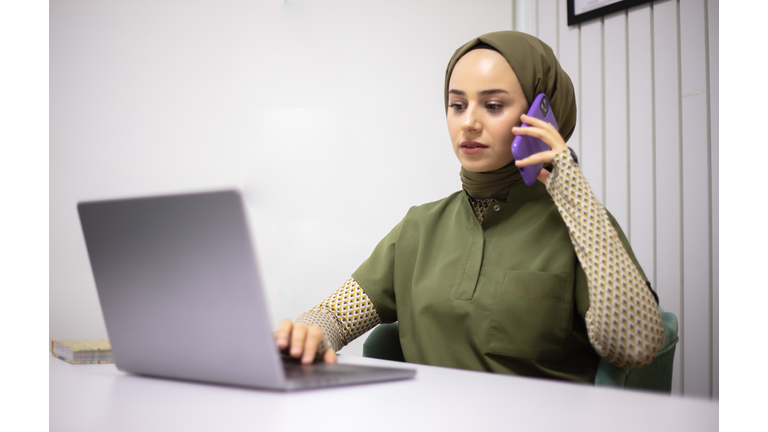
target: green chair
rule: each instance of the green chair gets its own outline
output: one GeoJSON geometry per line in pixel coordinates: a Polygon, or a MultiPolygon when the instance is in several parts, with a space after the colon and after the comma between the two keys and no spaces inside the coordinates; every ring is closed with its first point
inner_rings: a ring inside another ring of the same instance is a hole
{"type": "Polygon", "coordinates": [[[661,316],[664,327],[664,336],[662,345],[653,361],[648,365],[642,368],[629,370],[620,368],[601,358],[596,377],[595,385],[650,390],[671,393],[673,366],[676,345],[679,340],[678,333],[678,322],[675,315],[665,311],[660,307],[661,316]]]}
{"type": "Polygon", "coordinates": [[[363,345],[363,356],[367,357],[404,362],[405,360],[400,343],[398,322],[387,324],[380,324],[373,329],[363,345]]]}
{"type": "MultiPolygon", "coordinates": [[[[662,346],[651,364],[642,368],[631,370],[619,368],[605,360],[601,359],[596,376],[595,385],[602,386],[650,390],[671,393],[673,364],[676,345],[679,339],[678,334],[678,322],[676,316],[660,308],[665,331],[662,346]]],[[[363,356],[405,362],[399,339],[398,322],[388,324],[381,324],[374,329],[363,344],[363,356]]]]}

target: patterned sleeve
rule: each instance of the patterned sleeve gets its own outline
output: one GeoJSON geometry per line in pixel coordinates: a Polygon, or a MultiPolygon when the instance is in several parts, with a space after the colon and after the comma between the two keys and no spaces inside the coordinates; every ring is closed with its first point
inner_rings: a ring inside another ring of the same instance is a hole
{"type": "Polygon", "coordinates": [[[301,315],[296,321],[311,325],[316,325],[323,329],[325,334],[324,346],[318,347],[318,356],[331,346],[336,352],[381,322],[380,318],[373,304],[363,290],[354,279],[350,278],[334,293],[318,305],[301,315]]]}
{"type": "Polygon", "coordinates": [[[645,366],[653,360],[662,342],[664,331],[658,306],[649,288],[622,244],[616,231],[611,224],[606,210],[597,200],[570,153],[565,151],[558,154],[553,161],[555,165],[547,184],[547,188],[567,226],[575,251],[587,277],[590,305],[585,318],[590,342],[599,355],[619,367],[629,369],[645,366]]]}

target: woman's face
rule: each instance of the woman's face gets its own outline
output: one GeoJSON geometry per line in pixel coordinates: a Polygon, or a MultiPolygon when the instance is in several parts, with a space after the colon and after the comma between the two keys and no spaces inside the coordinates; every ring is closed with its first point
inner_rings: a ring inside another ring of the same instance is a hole
{"type": "Polygon", "coordinates": [[[455,65],[449,83],[449,107],[447,115],[447,122],[455,154],[464,168],[473,172],[487,172],[501,168],[513,161],[511,146],[514,136],[511,131],[512,127],[521,125],[520,116],[528,111],[528,105],[520,84],[514,72],[502,55],[495,51],[487,49],[476,49],[465,54],[455,65]]]}

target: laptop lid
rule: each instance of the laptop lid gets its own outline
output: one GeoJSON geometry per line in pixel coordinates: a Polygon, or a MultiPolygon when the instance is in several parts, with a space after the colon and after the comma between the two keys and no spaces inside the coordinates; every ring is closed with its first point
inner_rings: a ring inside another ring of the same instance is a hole
{"type": "Polygon", "coordinates": [[[78,209],[101,305],[117,368],[130,373],[279,389],[286,387],[282,364],[275,347],[254,254],[239,193],[233,191],[215,192],[79,203],[78,209]]]}

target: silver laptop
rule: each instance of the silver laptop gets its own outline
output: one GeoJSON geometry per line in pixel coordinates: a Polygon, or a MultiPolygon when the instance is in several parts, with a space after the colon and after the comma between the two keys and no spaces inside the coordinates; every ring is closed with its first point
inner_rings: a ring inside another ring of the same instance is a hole
{"type": "Polygon", "coordinates": [[[283,361],[274,342],[267,308],[240,194],[235,191],[214,192],[78,203],[78,210],[102,309],[117,368],[135,374],[279,390],[291,390],[413,378],[414,369],[367,367],[352,365],[319,363],[304,366],[292,361],[283,361]]]}

